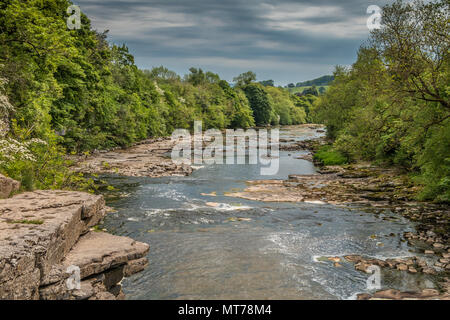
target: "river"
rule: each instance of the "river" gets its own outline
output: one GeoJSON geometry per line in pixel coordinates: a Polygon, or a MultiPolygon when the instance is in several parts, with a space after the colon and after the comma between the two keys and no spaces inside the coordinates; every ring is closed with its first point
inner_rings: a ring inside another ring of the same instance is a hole
{"type": "MultiPolygon", "coordinates": [[[[123,289],[128,299],[353,299],[357,293],[368,292],[366,281],[369,275],[356,270],[353,264],[343,261],[337,266],[323,257],[342,256],[348,254],[358,254],[382,259],[418,255],[401,236],[405,231],[414,231],[414,225],[406,219],[388,212],[376,215],[369,211],[350,206],[342,207],[318,203],[267,203],[228,197],[223,193],[244,189],[246,180],[268,179],[260,174],[259,165],[206,165],[187,177],[153,178],[136,178],[112,176],[106,177],[107,181],[126,195],[109,199],[107,204],[115,210],[106,217],[104,227],[113,234],[129,236],[137,240],[150,244],[149,265],[146,270],[123,281],[123,289]]],[[[382,271],[382,288],[387,287],[408,290],[434,286],[432,278],[393,271],[382,271]]],[[[286,152],[280,151],[280,172],[269,179],[286,179],[289,174],[313,174],[317,170],[310,161],[295,159],[301,152],[286,152]]],[[[321,135],[316,130],[304,126],[281,129],[280,139],[308,139],[321,135]]]]}

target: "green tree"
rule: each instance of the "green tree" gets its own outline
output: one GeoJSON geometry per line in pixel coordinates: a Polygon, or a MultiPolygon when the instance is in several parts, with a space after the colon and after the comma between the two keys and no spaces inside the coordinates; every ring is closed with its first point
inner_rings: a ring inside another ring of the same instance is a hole
{"type": "Polygon", "coordinates": [[[256,81],[256,75],[254,72],[250,71],[243,73],[233,79],[233,82],[235,82],[237,86],[243,86],[248,85],[254,81],[256,81]]]}
{"type": "Polygon", "coordinates": [[[267,87],[265,86],[270,86],[274,87],[275,86],[274,84],[274,80],[263,80],[265,81],[260,81],[259,83],[264,86],[267,87]]]}
{"type": "Polygon", "coordinates": [[[306,119],[306,115],[305,111],[302,107],[295,104],[293,96],[287,90],[273,87],[266,87],[265,89],[268,94],[270,98],[270,102],[273,108],[275,119],[280,119],[273,124],[289,125],[296,124],[305,123],[306,119]]]}
{"type": "Polygon", "coordinates": [[[264,88],[260,84],[252,83],[242,87],[246,95],[253,113],[256,125],[266,125],[270,124],[273,109],[271,104],[267,93],[264,88]]]}
{"type": "Polygon", "coordinates": [[[351,159],[373,160],[401,166],[409,171],[418,185],[423,187],[418,197],[422,199],[433,199],[437,201],[450,201],[449,152],[450,136],[449,83],[449,56],[450,40],[448,36],[449,24],[449,1],[417,2],[412,6],[401,1],[396,2],[383,8],[382,28],[372,32],[369,44],[359,49],[357,61],[348,69],[338,67],[335,72],[335,79],[325,94],[320,96],[313,105],[309,116],[314,120],[325,123],[328,129],[328,136],[335,140],[333,148],[351,159]]]}
{"type": "Polygon", "coordinates": [[[144,74],[151,79],[155,80],[172,81],[181,80],[180,76],[175,73],[177,72],[172,71],[167,68],[163,66],[159,66],[161,67],[155,67],[150,70],[143,70],[144,74]]]}
{"type": "Polygon", "coordinates": [[[382,28],[374,30],[371,34],[371,46],[376,49],[394,81],[395,90],[416,100],[421,100],[438,103],[445,109],[450,110],[450,101],[448,89],[450,75],[449,71],[450,51],[450,23],[450,2],[445,0],[426,2],[419,0],[414,0],[413,5],[400,0],[396,0],[394,4],[383,7],[382,22],[382,28]]]}

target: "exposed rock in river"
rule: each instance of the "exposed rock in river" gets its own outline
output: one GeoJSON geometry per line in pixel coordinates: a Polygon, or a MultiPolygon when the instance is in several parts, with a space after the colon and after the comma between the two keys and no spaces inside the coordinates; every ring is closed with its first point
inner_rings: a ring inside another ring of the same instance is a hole
{"type": "Polygon", "coordinates": [[[105,233],[93,232],[91,228],[99,223],[106,213],[103,197],[80,192],[58,191],[37,191],[22,194],[0,201],[0,299],[109,299],[124,298],[119,283],[123,277],[142,270],[146,265],[145,257],[150,246],[125,237],[116,237],[105,233]],[[71,266],[77,266],[81,272],[81,289],[71,289],[65,281],[72,275],[71,266]]]}
{"type": "MultiPolygon", "coordinates": [[[[314,150],[321,146],[321,145],[325,144],[325,140],[318,138],[316,139],[299,141],[295,142],[295,141],[288,144],[283,144],[279,146],[280,151],[291,151],[310,150],[314,150]]],[[[280,140],[280,142],[291,142],[289,141],[283,140],[285,141],[280,140]]]]}
{"type": "Polygon", "coordinates": [[[176,165],[166,154],[171,151],[174,144],[170,139],[164,138],[146,140],[128,149],[118,149],[107,152],[97,152],[88,157],[77,157],[73,159],[76,161],[75,171],[91,174],[96,174],[100,173],[105,174],[116,174],[125,176],[146,177],[181,176],[186,176],[191,174],[193,170],[191,166],[187,165],[176,165]]]}
{"type": "MultiPolygon", "coordinates": [[[[367,272],[368,268],[373,265],[413,274],[419,273],[436,276],[440,279],[442,290],[438,292],[426,289],[421,292],[407,293],[393,290],[380,292],[373,295],[365,294],[361,295],[358,299],[450,299],[448,276],[450,272],[450,261],[449,257],[450,249],[450,211],[448,205],[419,202],[414,199],[417,190],[415,186],[409,182],[406,173],[399,168],[385,168],[367,163],[360,163],[346,166],[331,166],[321,167],[315,175],[292,175],[286,180],[271,180],[247,181],[247,187],[242,191],[227,193],[226,196],[237,197],[252,200],[270,202],[304,202],[330,204],[344,206],[355,206],[377,213],[389,211],[397,213],[410,220],[416,222],[417,235],[409,232],[403,235],[407,242],[425,254],[438,255],[438,260],[429,264],[415,257],[408,259],[387,259],[386,261],[369,257],[365,258],[358,256],[346,256],[345,259],[354,263],[356,271],[367,272]]],[[[302,142],[285,148],[286,150],[307,149],[315,149],[318,140],[313,140],[309,142],[302,142]]]]}

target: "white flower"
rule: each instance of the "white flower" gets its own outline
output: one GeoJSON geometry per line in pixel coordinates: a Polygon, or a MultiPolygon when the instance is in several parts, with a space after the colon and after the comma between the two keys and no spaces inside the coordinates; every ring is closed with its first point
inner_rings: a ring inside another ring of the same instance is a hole
{"type": "Polygon", "coordinates": [[[25,160],[23,161],[36,161],[35,157],[30,149],[30,147],[34,145],[39,144],[48,145],[45,141],[38,139],[34,138],[24,142],[20,142],[15,139],[11,138],[4,139],[0,139],[0,165],[6,162],[15,161],[25,160]]]}
{"type": "Polygon", "coordinates": [[[156,90],[160,95],[164,95],[165,92],[158,86],[156,81],[154,81],[154,83],[156,90]]]}
{"type": "Polygon", "coordinates": [[[15,110],[10,103],[7,96],[4,93],[4,86],[7,81],[6,79],[0,78],[0,165],[4,165],[8,162],[24,160],[27,161],[36,161],[35,157],[30,149],[32,146],[40,144],[43,145],[48,145],[45,141],[35,138],[26,141],[20,142],[12,138],[5,138],[10,129],[9,122],[9,113],[15,110]]]}

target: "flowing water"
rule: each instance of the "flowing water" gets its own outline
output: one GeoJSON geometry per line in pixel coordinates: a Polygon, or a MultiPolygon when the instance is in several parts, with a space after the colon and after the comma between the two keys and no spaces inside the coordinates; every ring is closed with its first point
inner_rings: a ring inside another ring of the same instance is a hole
{"type": "MultiPolygon", "coordinates": [[[[417,255],[402,238],[403,231],[414,231],[414,226],[408,221],[389,212],[378,214],[351,207],[340,207],[317,203],[267,203],[223,196],[227,192],[245,189],[245,181],[269,178],[261,175],[259,165],[206,165],[187,177],[152,178],[107,177],[108,182],[127,194],[123,197],[109,200],[107,204],[116,210],[105,218],[104,227],[113,234],[129,236],[137,240],[150,244],[149,265],[146,270],[123,281],[124,291],[128,299],[350,299],[360,292],[367,292],[366,281],[369,275],[356,271],[353,264],[343,261],[340,268],[322,257],[356,254],[380,258],[403,257],[417,255]]],[[[382,286],[408,290],[433,286],[433,279],[395,271],[382,272],[382,286]]],[[[280,171],[269,179],[286,179],[289,174],[314,174],[316,169],[311,162],[295,159],[301,152],[280,152],[280,171]]],[[[281,129],[280,138],[301,140],[320,135],[316,130],[304,126],[281,129]]]]}

